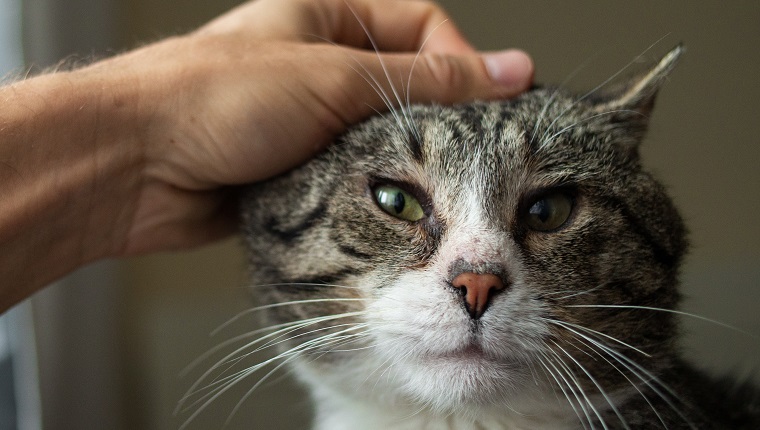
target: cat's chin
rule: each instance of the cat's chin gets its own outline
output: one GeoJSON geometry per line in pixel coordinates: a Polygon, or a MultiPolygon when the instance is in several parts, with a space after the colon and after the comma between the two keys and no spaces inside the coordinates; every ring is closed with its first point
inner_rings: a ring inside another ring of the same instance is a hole
{"type": "Polygon", "coordinates": [[[460,349],[446,353],[438,354],[440,355],[429,357],[434,360],[449,360],[469,362],[472,361],[484,361],[488,362],[493,361],[493,358],[489,357],[479,345],[475,344],[471,344],[460,349]]]}
{"type": "Polygon", "coordinates": [[[526,372],[522,365],[515,361],[493,358],[475,344],[462,349],[442,354],[433,355],[399,366],[399,370],[403,375],[404,384],[403,388],[407,395],[419,402],[442,412],[459,412],[506,403],[526,386],[526,372]]]}

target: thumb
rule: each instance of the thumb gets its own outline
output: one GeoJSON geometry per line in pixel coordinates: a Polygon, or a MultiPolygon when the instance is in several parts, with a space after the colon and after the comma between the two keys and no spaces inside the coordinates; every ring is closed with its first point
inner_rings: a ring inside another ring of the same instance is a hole
{"type": "MultiPolygon", "coordinates": [[[[525,53],[518,50],[507,50],[497,52],[456,55],[431,52],[423,52],[418,55],[410,54],[382,54],[369,61],[363,62],[364,71],[371,76],[370,80],[356,80],[357,86],[365,87],[360,92],[368,91],[387,94],[385,99],[394,105],[407,102],[406,98],[399,100],[395,94],[408,98],[409,102],[419,103],[434,102],[444,104],[450,104],[481,99],[494,99],[514,97],[527,90],[532,83],[534,71],[533,60],[525,53]]],[[[380,103],[375,109],[388,109],[386,103],[380,103]]],[[[365,102],[373,97],[364,97],[365,102]]]]}

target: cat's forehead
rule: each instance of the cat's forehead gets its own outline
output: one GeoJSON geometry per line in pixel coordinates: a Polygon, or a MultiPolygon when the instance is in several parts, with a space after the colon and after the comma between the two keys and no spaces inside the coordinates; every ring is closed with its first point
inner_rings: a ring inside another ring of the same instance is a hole
{"type": "Polygon", "coordinates": [[[521,148],[531,146],[533,151],[560,136],[547,132],[566,129],[570,124],[577,130],[588,130],[593,123],[585,121],[595,114],[586,105],[560,91],[547,89],[532,91],[516,99],[486,102],[478,102],[452,106],[420,105],[396,110],[377,119],[366,131],[375,144],[384,144],[377,139],[384,135],[390,145],[402,156],[411,155],[418,161],[433,161],[440,157],[467,156],[476,153],[498,152],[505,155],[521,151],[521,148]]]}
{"type": "Polygon", "coordinates": [[[414,106],[387,114],[370,122],[350,136],[348,141],[356,147],[350,157],[356,160],[364,158],[371,170],[386,171],[391,177],[424,170],[425,174],[461,181],[478,177],[488,171],[490,182],[500,182],[505,175],[512,177],[519,172],[530,170],[550,171],[556,168],[567,170],[572,165],[593,156],[579,136],[593,134],[592,122],[584,120],[593,116],[586,106],[561,93],[548,90],[533,91],[515,100],[473,103],[456,106],[414,106]]]}
{"type": "MultiPolygon", "coordinates": [[[[418,106],[407,112],[414,130],[410,131],[398,127],[393,139],[394,151],[405,156],[411,146],[415,160],[430,167],[475,166],[493,171],[512,171],[521,167],[534,167],[554,165],[563,161],[572,161],[571,153],[590,152],[584,146],[588,137],[598,133],[594,128],[594,122],[587,120],[595,115],[585,104],[556,91],[534,91],[514,100],[475,103],[450,107],[432,106],[418,106]]],[[[594,148],[597,152],[607,148],[594,148]]]]}

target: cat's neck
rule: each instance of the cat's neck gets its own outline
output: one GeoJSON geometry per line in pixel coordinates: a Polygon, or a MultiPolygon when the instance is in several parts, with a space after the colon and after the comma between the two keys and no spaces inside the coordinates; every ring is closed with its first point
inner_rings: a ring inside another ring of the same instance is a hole
{"type": "Polygon", "coordinates": [[[346,396],[344,391],[336,391],[323,384],[316,387],[312,386],[312,394],[315,406],[314,430],[407,430],[432,429],[472,430],[481,429],[526,430],[539,428],[550,430],[569,430],[577,428],[578,418],[569,406],[557,403],[555,397],[541,401],[535,401],[530,405],[521,405],[533,411],[529,413],[515,411],[505,407],[483,408],[477,411],[462,411],[462,413],[444,413],[436,412],[412,403],[404,404],[386,399],[371,399],[358,394],[354,396],[346,396]]]}

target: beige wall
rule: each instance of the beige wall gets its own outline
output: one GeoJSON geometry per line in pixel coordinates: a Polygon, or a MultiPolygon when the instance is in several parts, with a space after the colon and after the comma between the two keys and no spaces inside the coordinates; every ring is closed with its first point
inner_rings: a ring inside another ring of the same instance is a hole
{"type": "MultiPolygon", "coordinates": [[[[538,82],[562,83],[580,64],[586,64],[567,86],[588,90],[607,78],[655,43],[654,49],[643,57],[652,60],[682,40],[687,45],[687,54],[660,96],[649,137],[643,150],[645,161],[669,187],[689,225],[694,246],[684,271],[687,310],[732,324],[760,336],[760,221],[760,122],[758,117],[760,50],[760,2],[605,2],[591,1],[556,2],[450,1],[443,2],[476,45],[484,49],[518,46],[530,51],[536,60],[538,82]]],[[[212,340],[206,334],[247,304],[243,258],[234,241],[189,253],[145,257],[126,261],[127,317],[124,322],[130,406],[137,429],[174,429],[181,420],[170,415],[175,403],[194,378],[177,378],[183,366],[221,340],[246,329],[240,324],[212,340]]],[[[125,0],[129,18],[123,40],[133,43],[191,28],[231,5],[209,1],[125,0]]],[[[760,365],[758,340],[698,320],[688,319],[688,351],[695,359],[715,368],[745,370],[760,365]]],[[[266,388],[253,395],[228,428],[272,428],[266,422],[272,415],[287,420],[294,411],[308,410],[301,400],[279,398],[273,389],[266,388]]],[[[213,422],[226,418],[241,393],[220,399],[189,429],[221,428],[213,422]]]]}

